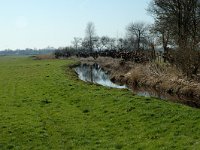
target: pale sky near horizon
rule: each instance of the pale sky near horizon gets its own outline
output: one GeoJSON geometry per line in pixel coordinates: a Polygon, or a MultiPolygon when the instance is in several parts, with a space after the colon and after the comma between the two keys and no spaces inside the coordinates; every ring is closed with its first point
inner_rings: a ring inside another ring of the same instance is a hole
{"type": "Polygon", "coordinates": [[[125,34],[125,29],[127,25],[131,22],[142,21],[149,23],[153,23],[153,18],[147,14],[146,10],[148,5],[151,0],[0,0],[0,50],[7,49],[14,49],[21,48],[19,49],[30,48],[43,48],[49,46],[56,47],[62,47],[71,45],[71,41],[73,40],[73,37],[84,37],[85,33],[85,29],[88,22],[93,22],[95,25],[96,32],[98,36],[106,35],[112,37],[123,37],[125,34]]]}

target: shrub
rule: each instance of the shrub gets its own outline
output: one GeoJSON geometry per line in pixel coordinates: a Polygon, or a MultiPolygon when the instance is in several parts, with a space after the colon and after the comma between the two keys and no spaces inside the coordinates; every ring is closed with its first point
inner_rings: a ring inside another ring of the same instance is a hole
{"type": "Polygon", "coordinates": [[[185,75],[187,75],[187,77],[192,77],[193,75],[197,75],[200,64],[200,52],[195,50],[188,49],[184,48],[186,49],[178,49],[175,54],[175,62],[174,62],[177,67],[182,70],[185,75]]]}

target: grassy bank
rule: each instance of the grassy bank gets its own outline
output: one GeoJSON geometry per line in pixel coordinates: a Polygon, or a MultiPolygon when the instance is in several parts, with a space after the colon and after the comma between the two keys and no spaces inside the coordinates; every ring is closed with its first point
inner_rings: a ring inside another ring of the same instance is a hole
{"type": "Polygon", "coordinates": [[[29,58],[21,57],[16,58],[12,57],[0,57],[0,149],[39,149],[43,150],[48,149],[103,149],[193,149],[200,149],[200,110],[181,105],[143,97],[133,96],[131,92],[126,90],[112,89],[86,83],[79,81],[73,72],[66,66],[74,63],[74,61],[68,60],[33,60],[29,58]]]}

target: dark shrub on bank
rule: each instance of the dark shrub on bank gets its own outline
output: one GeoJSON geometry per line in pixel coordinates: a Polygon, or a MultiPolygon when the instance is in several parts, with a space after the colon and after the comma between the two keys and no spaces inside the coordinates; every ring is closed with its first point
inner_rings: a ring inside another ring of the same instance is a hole
{"type": "Polygon", "coordinates": [[[75,49],[71,47],[64,47],[66,48],[62,48],[55,50],[54,54],[55,56],[55,58],[64,58],[71,57],[69,56],[75,55],[75,49]]]}
{"type": "Polygon", "coordinates": [[[199,72],[200,66],[200,52],[196,50],[186,49],[179,49],[174,53],[174,57],[175,59],[174,64],[180,69],[181,69],[184,74],[188,77],[192,78],[196,76],[199,72]]]}

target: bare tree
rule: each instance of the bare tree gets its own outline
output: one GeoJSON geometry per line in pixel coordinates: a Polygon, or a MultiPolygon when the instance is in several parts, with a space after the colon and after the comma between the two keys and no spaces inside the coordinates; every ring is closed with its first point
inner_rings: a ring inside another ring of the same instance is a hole
{"type": "Polygon", "coordinates": [[[82,39],[77,37],[74,37],[74,41],[73,39],[72,43],[76,51],[78,51],[78,50],[81,45],[81,43],[82,39]]]}
{"type": "Polygon", "coordinates": [[[137,42],[137,50],[140,50],[141,39],[144,38],[147,30],[147,25],[146,27],[145,23],[141,22],[137,22],[133,23],[130,23],[127,28],[128,35],[131,37],[135,37],[137,42]]]}
{"type": "Polygon", "coordinates": [[[135,36],[131,35],[133,36],[130,35],[128,35],[127,34],[126,39],[128,42],[127,41],[128,46],[126,46],[130,48],[127,48],[131,51],[132,50],[136,50],[138,45],[137,46],[137,41],[135,36]]]}
{"type": "Polygon", "coordinates": [[[102,49],[101,38],[97,36],[93,38],[95,39],[93,40],[95,49],[98,51],[102,51],[100,50],[102,49]]]}
{"type": "Polygon", "coordinates": [[[199,54],[196,50],[198,46],[198,44],[200,40],[200,1],[198,0],[152,0],[150,5],[148,11],[154,16],[156,24],[156,27],[161,34],[162,34],[163,42],[163,47],[165,48],[171,38],[176,45],[178,47],[174,54],[174,62],[187,76],[191,76],[196,73],[199,68],[200,64],[199,54]]]}
{"type": "Polygon", "coordinates": [[[198,0],[152,0],[149,6],[149,7],[148,11],[154,16],[155,20],[159,26],[161,25],[163,29],[170,31],[170,34],[173,38],[177,45],[181,48],[187,48],[185,47],[195,48],[198,42],[200,34],[199,35],[200,17],[200,1],[198,0]]]}
{"type": "Polygon", "coordinates": [[[94,48],[95,36],[96,35],[95,32],[95,26],[93,22],[89,22],[86,27],[86,34],[85,38],[88,42],[88,47],[90,52],[92,52],[94,48]]]}
{"type": "Polygon", "coordinates": [[[116,49],[116,39],[114,38],[110,38],[109,42],[108,43],[108,49],[112,50],[116,49]]]}
{"type": "Polygon", "coordinates": [[[161,22],[154,22],[156,23],[152,25],[150,29],[150,31],[151,37],[155,37],[156,35],[156,42],[158,45],[162,45],[163,49],[165,53],[168,53],[169,47],[173,45],[174,45],[174,44],[170,30],[170,26],[169,28],[166,24],[162,24],[161,22]]]}
{"type": "Polygon", "coordinates": [[[108,47],[110,40],[111,39],[107,36],[102,36],[100,40],[101,40],[101,44],[103,48],[104,49],[108,49],[109,45],[108,47]]]}
{"type": "Polygon", "coordinates": [[[124,50],[124,39],[123,38],[119,38],[117,41],[117,50],[121,51],[124,50]]]}

